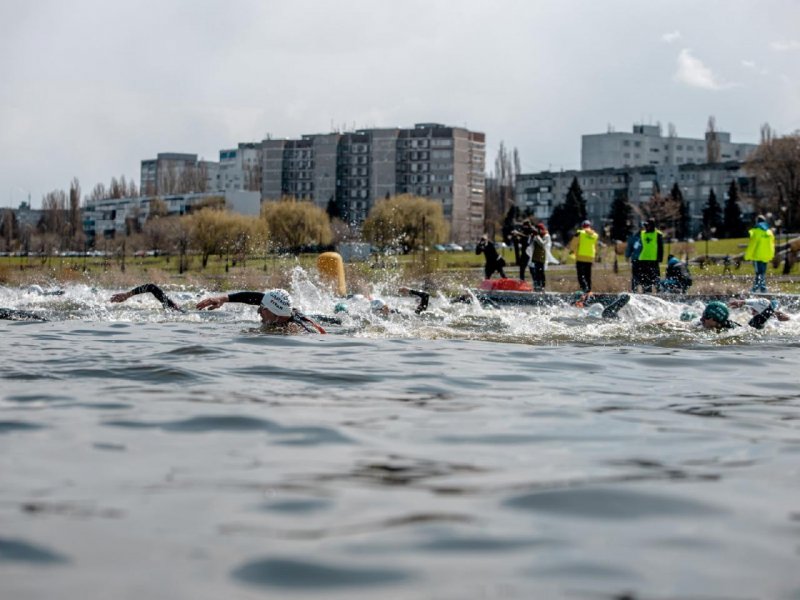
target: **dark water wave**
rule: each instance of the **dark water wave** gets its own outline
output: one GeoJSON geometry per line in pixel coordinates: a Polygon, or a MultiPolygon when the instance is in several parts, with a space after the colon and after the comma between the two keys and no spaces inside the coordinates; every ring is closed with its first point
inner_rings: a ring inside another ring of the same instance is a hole
{"type": "MultiPolygon", "coordinates": [[[[265,336],[245,309],[211,316],[164,314],[157,305],[107,306],[92,291],[74,292],[70,309],[80,316],[43,323],[2,322],[0,386],[0,568],[0,596],[12,598],[90,597],[139,595],[148,597],[437,598],[796,598],[800,436],[799,353],[794,322],[784,329],[714,335],[657,324],[666,315],[642,304],[616,324],[592,323],[575,315],[491,313],[472,307],[434,307],[431,318],[346,323],[329,336],[265,336]]],[[[46,299],[28,298],[24,310],[55,310],[46,299]]]]}

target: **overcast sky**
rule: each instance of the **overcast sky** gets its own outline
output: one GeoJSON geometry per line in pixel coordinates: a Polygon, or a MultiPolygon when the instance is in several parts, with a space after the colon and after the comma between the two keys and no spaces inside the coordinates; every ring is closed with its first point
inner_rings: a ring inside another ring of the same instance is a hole
{"type": "Polygon", "coordinates": [[[282,0],[3,0],[0,4],[0,206],[16,206],[30,194],[36,208],[47,191],[66,188],[76,176],[84,192],[116,175],[139,181],[140,161],[168,151],[193,153],[217,161],[219,150],[248,141],[366,127],[410,127],[419,122],[440,122],[487,133],[487,170],[491,170],[500,141],[519,150],[523,172],[580,167],[580,134],[630,130],[634,122],[674,124],[680,136],[702,137],[709,115],[715,115],[718,130],[731,132],[733,141],[758,143],[760,124],[767,122],[782,135],[800,129],[800,3],[796,0],[725,1],[557,0],[282,0]]]}

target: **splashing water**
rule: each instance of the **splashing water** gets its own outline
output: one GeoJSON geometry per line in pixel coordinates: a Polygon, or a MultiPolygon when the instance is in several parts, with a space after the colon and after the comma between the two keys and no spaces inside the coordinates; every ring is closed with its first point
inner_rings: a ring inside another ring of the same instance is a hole
{"type": "MultiPolygon", "coordinates": [[[[300,266],[291,271],[291,291],[295,306],[307,314],[335,316],[341,323],[328,326],[330,332],[366,338],[456,339],[537,345],[571,343],[613,345],[644,343],[675,347],[696,344],[758,343],[761,339],[795,341],[800,333],[798,319],[780,323],[773,319],[760,332],[746,326],[723,332],[710,332],[680,321],[681,313],[701,314],[704,303],[677,304],[655,296],[634,294],[615,320],[602,319],[592,311],[566,305],[496,307],[483,307],[469,290],[464,290],[473,300],[468,303],[453,303],[442,294],[432,294],[428,310],[420,315],[413,314],[418,299],[397,295],[395,281],[386,281],[375,286],[372,296],[382,298],[393,311],[388,317],[370,311],[369,297],[357,295],[344,300],[348,311],[334,314],[334,307],[343,301],[300,266]]],[[[150,295],[140,295],[120,304],[110,304],[109,297],[116,291],[81,285],[70,285],[60,289],[44,289],[38,286],[23,288],[0,287],[0,307],[26,311],[51,321],[70,320],[135,323],[182,322],[259,323],[252,306],[229,303],[221,310],[211,312],[194,310],[195,302],[211,293],[203,289],[167,289],[169,296],[188,311],[184,314],[167,311],[150,295]]],[[[731,313],[734,320],[745,324],[750,316],[745,308],[731,313]]]]}

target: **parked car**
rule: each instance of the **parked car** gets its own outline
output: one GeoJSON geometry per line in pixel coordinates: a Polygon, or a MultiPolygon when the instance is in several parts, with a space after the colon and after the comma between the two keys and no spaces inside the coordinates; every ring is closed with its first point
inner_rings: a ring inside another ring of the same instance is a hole
{"type": "Polygon", "coordinates": [[[448,249],[444,246],[446,245],[439,244],[437,244],[433,246],[434,250],[442,252],[446,251],[448,249]]]}
{"type": "Polygon", "coordinates": [[[460,251],[464,251],[463,247],[455,243],[449,243],[444,246],[446,250],[447,251],[451,252],[460,251]]]}

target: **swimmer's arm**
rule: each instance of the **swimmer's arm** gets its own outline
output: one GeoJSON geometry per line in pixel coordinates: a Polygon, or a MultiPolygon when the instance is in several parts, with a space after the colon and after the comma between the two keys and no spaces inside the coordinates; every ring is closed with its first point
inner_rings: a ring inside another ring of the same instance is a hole
{"type": "Polygon", "coordinates": [[[134,296],[145,293],[150,293],[166,308],[180,312],[185,311],[172,301],[160,287],[152,283],[148,283],[136,287],[129,291],[116,294],[113,295],[110,300],[113,303],[121,303],[134,296]]]}
{"type": "Polygon", "coordinates": [[[238,292],[207,298],[197,303],[197,310],[207,309],[212,310],[219,308],[228,302],[241,303],[255,305],[260,305],[263,298],[263,293],[259,292],[238,292]]]}
{"type": "Polygon", "coordinates": [[[399,290],[400,294],[415,296],[419,298],[420,300],[417,307],[415,309],[415,313],[419,314],[425,311],[428,307],[430,295],[429,293],[423,291],[411,289],[406,287],[400,287],[399,290]]]}

